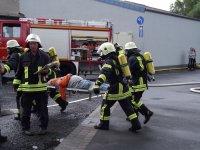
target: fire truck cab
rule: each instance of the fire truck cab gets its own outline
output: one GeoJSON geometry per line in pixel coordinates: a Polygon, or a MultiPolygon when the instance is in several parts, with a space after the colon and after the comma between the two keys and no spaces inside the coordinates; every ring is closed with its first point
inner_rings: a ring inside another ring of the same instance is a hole
{"type": "Polygon", "coordinates": [[[93,21],[70,20],[54,19],[49,19],[39,18],[35,19],[29,18],[22,18],[19,20],[0,20],[0,60],[6,61],[7,57],[7,53],[6,44],[7,41],[13,39],[17,40],[22,47],[25,47],[25,41],[27,36],[31,33],[37,34],[40,36],[43,49],[47,52],[50,47],[55,47],[58,56],[60,61],[60,65],[61,75],[66,75],[67,73],[78,74],[85,74],[83,75],[95,74],[99,71],[98,66],[101,62],[97,61],[97,59],[100,56],[96,53],[99,45],[101,45],[103,42],[112,41],[112,24],[107,21],[99,21],[101,22],[93,21]]]}

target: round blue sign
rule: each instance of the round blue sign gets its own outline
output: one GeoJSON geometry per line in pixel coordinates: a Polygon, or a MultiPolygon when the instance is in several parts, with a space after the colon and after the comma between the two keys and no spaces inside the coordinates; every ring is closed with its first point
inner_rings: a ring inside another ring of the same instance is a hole
{"type": "Polygon", "coordinates": [[[137,23],[140,25],[142,25],[144,22],[144,18],[141,16],[140,15],[137,19],[137,23]]]}

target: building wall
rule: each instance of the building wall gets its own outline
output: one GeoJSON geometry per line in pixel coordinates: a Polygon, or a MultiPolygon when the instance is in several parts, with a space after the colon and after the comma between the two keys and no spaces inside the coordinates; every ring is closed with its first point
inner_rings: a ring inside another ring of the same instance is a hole
{"type": "Polygon", "coordinates": [[[110,20],[113,24],[114,33],[119,32],[129,32],[133,33],[134,40],[139,48],[142,49],[142,52],[149,51],[151,52],[156,66],[158,67],[163,66],[170,66],[187,64],[188,60],[188,52],[190,47],[196,48],[198,57],[197,56],[197,61],[200,61],[200,47],[199,43],[200,35],[200,21],[196,21],[164,14],[147,11],[144,12],[132,10],[108,4],[104,3],[94,0],[61,0],[57,1],[53,0],[20,0],[20,11],[28,18],[54,18],[65,19],[88,20],[94,20],[98,21],[103,20],[110,20]],[[144,18],[143,31],[143,36],[139,38],[139,26],[137,23],[137,19],[140,15],[144,18]]]}
{"type": "Polygon", "coordinates": [[[166,15],[148,12],[147,11],[145,16],[144,31],[144,44],[145,50],[147,50],[151,51],[155,61],[156,66],[165,66],[166,64],[170,66],[172,65],[176,65],[187,64],[188,62],[188,52],[190,48],[190,47],[194,47],[196,49],[197,53],[197,62],[199,62],[200,60],[200,46],[199,42],[200,36],[200,21],[197,21],[183,18],[166,15]]]}

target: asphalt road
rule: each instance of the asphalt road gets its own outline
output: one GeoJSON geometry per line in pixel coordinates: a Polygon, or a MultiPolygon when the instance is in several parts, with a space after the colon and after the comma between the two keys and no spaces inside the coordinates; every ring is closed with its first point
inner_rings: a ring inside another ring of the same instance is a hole
{"type": "MultiPolygon", "coordinates": [[[[22,134],[21,129],[20,122],[13,119],[14,117],[13,111],[6,111],[8,110],[12,110],[16,108],[15,97],[15,92],[13,91],[11,83],[9,83],[4,85],[0,92],[1,96],[0,101],[2,109],[2,114],[8,114],[0,117],[0,126],[3,135],[8,135],[8,141],[0,144],[0,149],[5,150],[29,150],[36,149],[40,150],[47,149],[51,150],[61,142],[64,137],[65,137],[85,119],[101,102],[101,98],[95,98],[90,101],[88,100],[83,101],[79,102],[75,102],[76,100],[87,98],[89,94],[80,94],[80,93],[73,95],[72,93],[68,98],[70,103],[64,113],[60,113],[60,107],[54,105],[56,104],[53,100],[49,98],[49,121],[48,134],[43,136],[36,135],[31,137],[22,134]]],[[[31,130],[37,133],[39,128],[39,121],[36,115],[32,114],[31,119],[31,130]]]]}
{"type": "Polygon", "coordinates": [[[119,105],[117,107],[113,112],[110,119],[110,131],[102,131],[98,130],[94,137],[89,143],[85,149],[86,150],[144,150],[200,150],[200,116],[199,118],[200,110],[200,97],[199,93],[192,93],[189,88],[200,87],[200,70],[192,71],[186,71],[174,72],[163,73],[156,76],[156,80],[153,84],[166,85],[168,86],[163,86],[151,87],[143,94],[142,101],[155,113],[151,119],[147,124],[143,124],[144,117],[140,113],[139,118],[142,124],[142,129],[136,133],[132,133],[127,129],[130,127],[130,123],[124,120],[126,117],[119,105]],[[174,86],[174,83],[182,83],[182,85],[174,86]],[[195,82],[199,84],[187,84],[192,82],[195,82]]]}
{"type": "MultiPolygon", "coordinates": [[[[199,112],[199,94],[194,94],[188,90],[192,87],[198,87],[199,84],[194,85],[176,86],[162,88],[158,87],[152,88],[145,92],[143,100],[155,113],[155,114],[148,126],[144,128],[149,137],[141,136],[141,140],[136,143],[132,141],[132,136],[126,140],[127,145],[119,144],[122,146],[117,148],[119,149],[127,146],[127,149],[140,148],[143,143],[143,149],[169,149],[180,149],[185,150],[189,148],[192,149],[197,149],[199,140],[195,137],[199,137],[199,118],[197,113],[199,112]],[[181,119],[187,116],[187,120],[181,119]],[[153,131],[153,132],[149,130],[150,127],[153,131]],[[183,139],[185,140],[178,140],[183,139]]],[[[3,134],[8,136],[8,142],[1,144],[0,149],[4,150],[29,150],[36,149],[41,150],[46,149],[50,150],[53,149],[83,121],[101,102],[101,98],[96,98],[91,101],[86,100],[76,103],[71,103],[68,107],[64,114],[59,112],[60,108],[56,106],[49,107],[49,115],[50,119],[49,123],[48,134],[44,136],[40,136],[36,135],[32,137],[25,136],[21,132],[21,127],[19,122],[14,120],[14,114],[0,117],[0,125],[3,134]]],[[[156,80],[153,84],[162,84],[196,82],[200,82],[199,78],[200,70],[190,71],[185,70],[183,71],[159,73],[155,76],[156,80]]],[[[0,101],[3,109],[8,109],[15,108],[15,104],[14,93],[10,84],[4,85],[0,93],[1,95],[0,101]]],[[[34,132],[37,132],[38,128],[38,121],[37,117],[33,115],[31,121],[31,127],[34,132]]],[[[88,95],[82,94],[78,94],[69,96],[69,101],[75,101],[89,96],[88,95]]],[[[102,147],[97,147],[95,141],[99,139],[94,139],[92,143],[96,145],[90,145],[87,149],[99,149],[102,147]]],[[[49,99],[49,105],[53,105],[56,103],[49,99]]],[[[128,128],[121,128],[118,130],[126,129],[128,128]]],[[[117,138],[119,136],[113,136],[113,138],[117,138]]],[[[107,135],[106,133],[102,138],[107,135]]],[[[123,121],[119,123],[125,123],[123,121]]],[[[101,135],[101,132],[97,133],[101,135]]]]}

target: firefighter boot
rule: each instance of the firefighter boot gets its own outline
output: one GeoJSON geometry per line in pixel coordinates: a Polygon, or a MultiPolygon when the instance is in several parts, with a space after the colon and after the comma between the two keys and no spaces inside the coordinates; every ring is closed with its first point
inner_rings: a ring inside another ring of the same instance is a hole
{"type": "Polygon", "coordinates": [[[59,105],[61,107],[60,111],[63,112],[66,108],[68,104],[68,102],[64,100],[63,100],[60,98],[59,97],[56,101],[59,105]]]}
{"type": "Polygon", "coordinates": [[[7,136],[4,136],[0,134],[0,142],[6,142],[7,140],[7,136]]]}
{"type": "Polygon", "coordinates": [[[100,125],[95,125],[94,128],[97,129],[105,130],[109,130],[109,121],[103,121],[101,120],[99,124],[100,125]]]}
{"type": "Polygon", "coordinates": [[[138,132],[136,131],[141,129],[141,125],[138,119],[139,118],[136,118],[131,120],[132,127],[128,129],[130,130],[128,131],[134,132],[138,132]]]}
{"type": "Polygon", "coordinates": [[[143,115],[144,115],[145,118],[144,123],[145,124],[149,121],[153,114],[153,112],[148,109],[144,104],[142,104],[139,110],[139,112],[143,115]]]}

